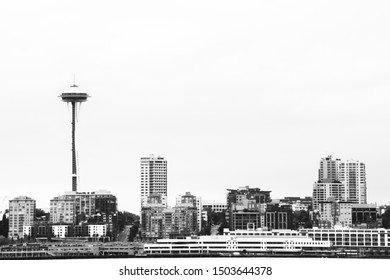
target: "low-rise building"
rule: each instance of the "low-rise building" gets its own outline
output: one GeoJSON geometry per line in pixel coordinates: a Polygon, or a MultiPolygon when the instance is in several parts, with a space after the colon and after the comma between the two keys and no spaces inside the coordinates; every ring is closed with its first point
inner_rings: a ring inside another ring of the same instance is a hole
{"type": "Polygon", "coordinates": [[[237,189],[229,189],[227,196],[227,202],[226,221],[228,222],[230,230],[247,229],[248,225],[258,227],[265,227],[265,212],[266,204],[271,202],[270,191],[264,191],[258,188],[250,188],[249,186],[245,186],[237,189]]]}
{"type": "Polygon", "coordinates": [[[203,205],[203,210],[205,211],[209,211],[217,213],[224,212],[227,210],[228,206],[226,203],[218,202],[204,202],[203,205]]]}
{"type": "Polygon", "coordinates": [[[88,235],[91,237],[101,237],[106,236],[107,232],[107,225],[105,224],[97,225],[98,224],[94,225],[88,225],[88,235]]]}
{"type": "Polygon", "coordinates": [[[377,228],[378,226],[378,209],[376,205],[374,204],[352,204],[352,226],[355,227],[373,228],[377,228]]]}
{"type": "Polygon", "coordinates": [[[52,225],[52,233],[54,237],[63,238],[67,237],[68,235],[69,229],[69,225],[52,225]]]}

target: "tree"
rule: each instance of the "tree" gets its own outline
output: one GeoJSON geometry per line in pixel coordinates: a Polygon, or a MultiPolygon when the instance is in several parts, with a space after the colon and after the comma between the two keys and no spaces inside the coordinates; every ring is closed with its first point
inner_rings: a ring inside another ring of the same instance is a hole
{"type": "Polygon", "coordinates": [[[0,222],[0,236],[3,236],[7,238],[8,237],[9,227],[9,220],[6,215],[7,214],[4,214],[1,221],[0,222]]]}
{"type": "Polygon", "coordinates": [[[210,235],[211,233],[211,227],[210,223],[206,222],[203,218],[202,221],[201,225],[202,225],[201,229],[199,233],[199,235],[210,235]]]}
{"type": "Polygon", "coordinates": [[[3,237],[5,236],[0,236],[0,246],[7,245],[11,243],[11,240],[7,238],[3,237]]]}
{"type": "Polygon", "coordinates": [[[312,224],[310,218],[309,212],[304,210],[300,210],[302,211],[294,211],[292,214],[292,229],[295,230],[301,228],[299,227],[307,228],[311,228],[312,226],[312,224]]]}
{"type": "Polygon", "coordinates": [[[202,235],[210,235],[211,233],[211,229],[212,225],[219,225],[218,232],[220,234],[222,234],[224,228],[228,227],[228,225],[226,221],[226,216],[225,212],[214,212],[210,210],[212,209],[207,209],[207,218],[208,216],[207,222],[203,220],[202,221],[202,227],[199,234],[202,235]]]}
{"type": "Polygon", "coordinates": [[[139,216],[135,214],[125,211],[124,212],[118,211],[118,229],[119,231],[123,231],[125,225],[131,225],[137,220],[139,220],[139,216]]]}
{"type": "Polygon", "coordinates": [[[140,223],[138,219],[137,221],[135,221],[130,230],[129,237],[128,241],[133,242],[135,237],[136,237],[139,230],[140,223]]]}
{"type": "Polygon", "coordinates": [[[49,217],[50,213],[47,213],[43,210],[39,208],[36,208],[35,211],[35,216],[37,220],[49,221],[49,217]]]}
{"type": "Polygon", "coordinates": [[[389,229],[390,227],[390,208],[386,210],[382,215],[382,225],[385,229],[389,229]]]}

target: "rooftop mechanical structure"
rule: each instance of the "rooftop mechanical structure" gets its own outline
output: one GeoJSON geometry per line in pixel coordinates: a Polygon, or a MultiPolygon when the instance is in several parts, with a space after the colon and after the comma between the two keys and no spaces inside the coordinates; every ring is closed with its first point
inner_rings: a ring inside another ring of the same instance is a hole
{"type": "Polygon", "coordinates": [[[77,156],[75,139],[75,135],[77,115],[76,110],[77,112],[77,106],[86,101],[90,96],[86,93],[79,89],[77,85],[74,84],[70,86],[70,89],[60,95],[59,97],[62,98],[62,101],[72,104],[72,191],[77,191],[77,184],[78,180],[77,169],[77,156]]]}

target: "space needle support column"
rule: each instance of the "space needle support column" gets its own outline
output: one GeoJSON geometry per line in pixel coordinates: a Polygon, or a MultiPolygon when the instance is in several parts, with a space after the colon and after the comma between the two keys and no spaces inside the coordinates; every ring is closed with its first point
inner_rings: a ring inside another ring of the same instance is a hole
{"type": "Polygon", "coordinates": [[[71,102],[72,106],[72,191],[77,191],[77,169],[76,162],[77,164],[76,153],[75,136],[75,132],[76,112],[76,102],[71,102]]]}
{"type": "Polygon", "coordinates": [[[76,115],[77,105],[82,103],[86,101],[90,96],[85,92],[80,90],[77,85],[73,84],[67,91],[63,92],[60,96],[63,102],[70,103],[72,107],[72,191],[77,192],[78,175],[77,174],[77,157],[75,140],[76,126],[76,115]]]}

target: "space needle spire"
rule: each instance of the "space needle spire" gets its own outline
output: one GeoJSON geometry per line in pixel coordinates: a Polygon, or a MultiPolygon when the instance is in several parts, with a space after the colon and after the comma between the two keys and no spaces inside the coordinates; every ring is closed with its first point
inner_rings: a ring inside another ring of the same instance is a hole
{"type": "Polygon", "coordinates": [[[78,179],[77,170],[77,155],[75,139],[76,140],[75,134],[76,130],[76,114],[77,105],[79,105],[83,102],[87,101],[90,96],[79,88],[75,83],[75,77],[74,80],[73,85],[70,86],[70,89],[61,94],[59,97],[62,98],[62,101],[72,104],[72,191],[77,191],[77,185],[78,179]]]}

